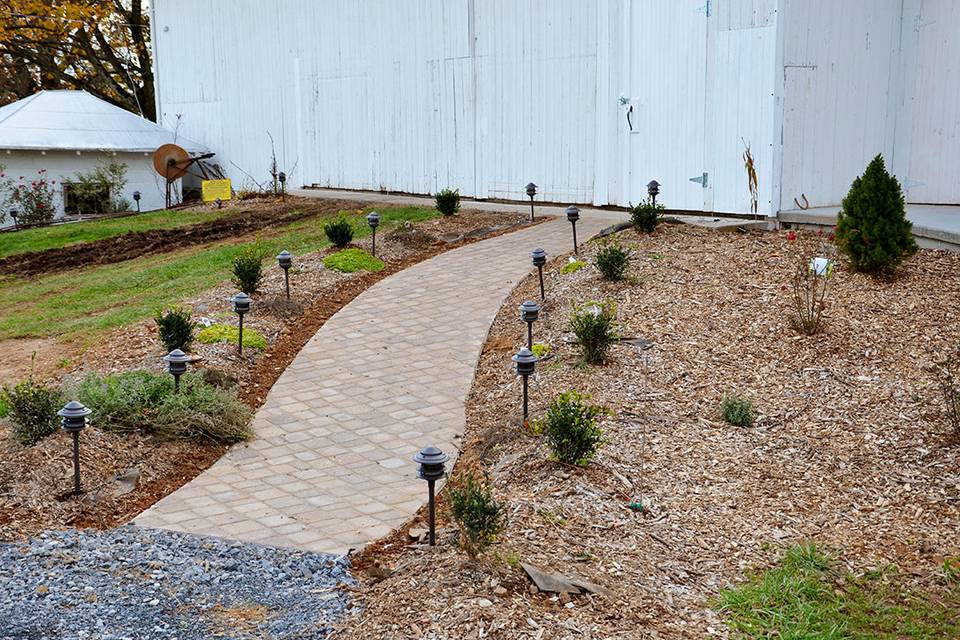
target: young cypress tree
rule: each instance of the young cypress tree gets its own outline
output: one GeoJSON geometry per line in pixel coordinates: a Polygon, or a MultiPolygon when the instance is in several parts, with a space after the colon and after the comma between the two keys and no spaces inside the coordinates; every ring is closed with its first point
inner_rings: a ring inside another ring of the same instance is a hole
{"type": "Polygon", "coordinates": [[[842,210],[839,214],[836,235],[838,245],[848,257],[857,271],[876,273],[892,271],[902,260],[916,252],[917,246],[912,233],[912,223],[905,217],[905,204],[899,181],[887,172],[881,155],[877,155],[869,164],[862,176],[856,178],[842,204],[842,210]]]}

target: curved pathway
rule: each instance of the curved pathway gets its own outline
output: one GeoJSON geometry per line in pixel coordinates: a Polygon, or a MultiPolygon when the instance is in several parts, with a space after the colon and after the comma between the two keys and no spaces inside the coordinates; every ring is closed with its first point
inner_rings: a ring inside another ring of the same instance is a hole
{"type": "MultiPolygon", "coordinates": [[[[532,270],[528,251],[540,245],[553,257],[571,250],[570,224],[563,219],[554,219],[540,225],[451,250],[378,282],[329,319],[279,378],[252,422],[257,439],[235,447],[204,473],[139,516],[135,522],[140,525],[322,552],[343,553],[383,536],[406,521],[424,502],[427,487],[416,476],[412,455],[430,443],[455,456],[465,425],[464,405],[491,322],[511,289],[532,270]]],[[[625,215],[586,210],[578,224],[578,238],[586,239],[625,215]]]]}

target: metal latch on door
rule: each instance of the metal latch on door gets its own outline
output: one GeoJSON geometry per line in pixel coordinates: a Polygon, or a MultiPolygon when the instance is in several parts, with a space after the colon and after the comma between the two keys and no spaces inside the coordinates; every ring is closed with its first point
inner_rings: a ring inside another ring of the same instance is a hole
{"type": "Polygon", "coordinates": [[[707,188],[708,184],[708,173],[703,171],[702,175],[689,178],[689,181],[701,184],[702,188],[707,188]]]}

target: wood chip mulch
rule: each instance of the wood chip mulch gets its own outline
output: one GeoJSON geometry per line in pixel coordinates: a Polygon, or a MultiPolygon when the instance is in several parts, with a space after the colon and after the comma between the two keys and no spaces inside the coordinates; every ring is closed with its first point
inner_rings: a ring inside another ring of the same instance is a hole
{"type": "MultiPolygon", "coordinates": [[[[787,545],[811,539],[834,551],[842,567],[855,572],[893,562],[919,582],[937,573],[944,558],[960,555],[960,447],[940,411],[940,398],[925,363],[960,342],[960,255],[924,249],[908,260],[894,278],[876,279],[852,272],[842,262],[832,279],[823,333],[799,337],[788,325],[790,286],[800,247],[812,247],[816,239],[805,233],[796,244],[780,232],[721,233],[685,226],[661,225],[654,234],[620,233],[617,239],[635,250],[629,273],[635,284],[604,282],[593,264],[596,245],[584,251],[590,267],[561,276],[562,257],[547,267],[547,303],[535,330],[535,341],[549,344],[553,352],[539,363],[531,414],[539,417],[557,392],[582,391],[615,413],[602,422],[607,443],[586,469],[553,463],[542,440],[519,425],[520,388],[508,360],[526,338],[517,310],[520,301],[539,297],[535,275],[523,282],[504,305],[491,330],[469,399],[464,450],[453,477],[472,467],[490,473],[496,496],[508,505],[510,527],[488,554],[473,566],[451,543],[444,517],[441,544],[433,549],[414,543],[403,529],[366,549],[356,560],[363,581],[354,610],[335,638],[697,638],[728,635],[721,616],[710,607],[711,598],[756,567],[769,566],[787,545]],[[604,366],[583,366],[569,332],[568,315],[574,302],[615,299],[622,337],[644,339],[618,342],[604,366]],[[520,561],[567,575],[577,574],[612,591],[612,596],[539,594],[519,567],[520,561]],[[731,427],[719,414],[719,400],[732,390],[753,398],[759,414],[754,428],[731,427]],[[643,512],[627,506],[641,501],[643,512]]],[[[424,528],[423,514],[411,525],[424,528]]]]}

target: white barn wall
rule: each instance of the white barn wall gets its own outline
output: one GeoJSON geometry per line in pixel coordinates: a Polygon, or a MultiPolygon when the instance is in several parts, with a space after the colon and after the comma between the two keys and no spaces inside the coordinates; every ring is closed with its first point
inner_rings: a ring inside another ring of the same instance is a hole
{"type": "MultiPolygon", "coordinates": [[[[748,212],[749,199],[740,138],[750,142],[760,175],[773,174],[776,0],[713,0],[714,16],[708,17],[703,0],[596,0],[401,0],[319,0],[236,0],[227,12],[213,0],[158,0],[154,3],[159,112],[164,125],[215,150],[223,167],[240,186],[247,172],[263,183],[269,167],[268,129],[275,139],[278,161],[296,184],[427,193],[449,186],[480,198],[523,198],[522,187],[532,179],[544,200],[623,204],[645,199],[647,181],[660,180],[664,200],[670,207],[748,212]],[[707,189],[689,178],[709,173],[707,189]],[[630,132],[625,115],[631,105],[634,131],[630,132]],[[621,107],[620,95],[632,100],[621,107]]],[[[774,213],[771,181],[761,177],[760,211],[774,213]]]]}

